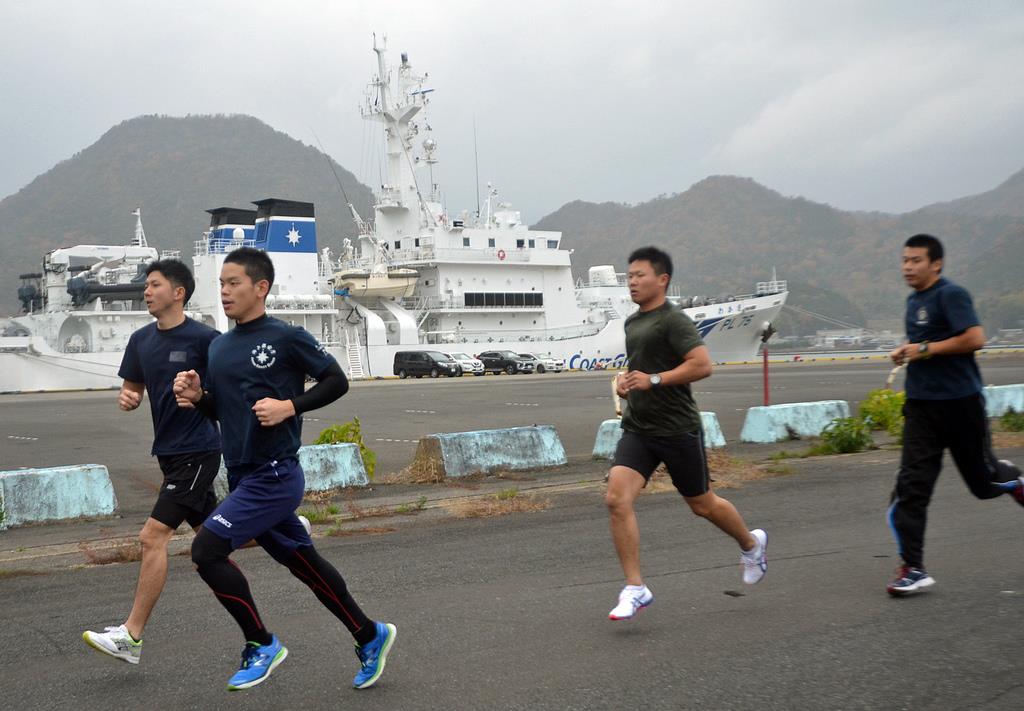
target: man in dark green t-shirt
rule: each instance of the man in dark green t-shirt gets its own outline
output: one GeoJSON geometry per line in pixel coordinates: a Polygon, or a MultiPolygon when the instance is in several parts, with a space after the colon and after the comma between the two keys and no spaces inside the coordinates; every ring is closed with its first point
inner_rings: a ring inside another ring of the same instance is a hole
{"type": "Polygon", "coordinates": [[[712,374],[711,358],[692,321],[667,300],[667,290],[672,274],[671,257],[660,249],[648,247],[635,250],[629,257],[628,281],[631,297],[640,309],[624,322],[629,371],[617,379],[617,394],[629,401],[621,422],[623,431],[609,474],[606,502],[609,509],[612,537],[627,582],[608,618],[615,620],[629,619],[655,599],[641,578],[639,555],[639,531],[633,504],[660,462],[665,464],[673,483],[695,514],[708,519],[740,544],[744,583],[759,583],[766,570],[767,533],[762,529],[748,530],[736,507],[710,490],[700,412],[692,396],[690,384],[712,374]]]}

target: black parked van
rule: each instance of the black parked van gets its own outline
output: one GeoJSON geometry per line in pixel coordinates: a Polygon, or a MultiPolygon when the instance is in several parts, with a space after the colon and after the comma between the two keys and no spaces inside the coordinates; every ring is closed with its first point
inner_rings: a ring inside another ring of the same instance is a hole
{"type": "Polygon", "coordinates": [[[435,378],[442,376],[452,377],[461,376],[463,372],[460,364],[445,353],[437,351],[402,351],[395,354],[393,373],[403,379],[410,376],[421,377],[425,375],[435,378]]]}

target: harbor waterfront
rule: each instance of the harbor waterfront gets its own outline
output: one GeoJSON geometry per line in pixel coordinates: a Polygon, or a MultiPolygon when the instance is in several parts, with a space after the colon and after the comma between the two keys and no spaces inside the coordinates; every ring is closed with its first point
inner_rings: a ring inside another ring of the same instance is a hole
{"type": "MultiPolygon", "coordinates": [[[[595,426],[611,412],[606,374],[577,374],[359,383],[326,421],[358,415],[386,471],[402,465],[411,455],[417,433],[543,422],[556,423],[570,455],[568,468],[513,480],[486,480],[478,487],[405,487],[393,504],[420,496],[457,498],[519,487],[551,502],[547,510],[504,517],[460,520],[432,515],[368,520],[365,534],[332,539],[317,526],[318,547],[340,562],[354,593],[371,597],[404,631],[383,683],[358,699],[360,709],[614,709],[639,704],[652,709],[1019,708],[1019,628],[1009,623],[1024,613],[1024,572],[1005,548],[991,543],[1019,539],[1022,511],[1012,502],[975,502],[951,469],[941,478],[931,507],[931,570],[940,584],[913,600],[891,599],[883,587],[898,561],[883,514],[899,451],[788,461],[789,475],[748,482],[728,495],[774,536],[769,575],[756,589],[741,589],[734,548],[694,519],[680,515],[674,492],[642,497],[638,507],[646,532],[644,553],[658,601],[635,622],[610,624],[604,616],[620,582],[607,539],[607,517],[598,484],[608,462],[588,460],[595,426]],[[895,633],[906,625],[918,630],[912,638],[895,633]],[[904,683],[908,674],[929,691],[904,683]]],[[[90,652],[79,640],[80,628],[129,598],[137,569],[134,564],[40,569],[28,557],[39,542],[64,537],[81,558],[73,534],[130,535],[144,516],[159,474],[144,456],[128,461],[149,431],[115,411],[111,392],[0,397],[5,454],[90,460],[105,452],[126,511],[122,520],[19,528],[1,533],[0,600],[5,617],[0,644],[16,653],[0,655],[0,687],[16,709],[99,706],[116,694],[122,704],[151,708],[335,708],[356,703],[344,674],[350,651],[295,580],[258,551],[239,551],[237,563],[260,579],[261,612],[290,648],[290,658],[267,684],[243,694],[226,693],[220,671],[228,657],[187,632],[224,637],[234,632],[184,556],[172,555],[165,597],[147,629],[146,657],[133,669],[90,652]]],[[[854,401],[884,381],[889,365],[876,361],[779,365],[771,374],[777,402],[834,397],[854,401]]],[[[696,391],[703,408],[718,411],[733,453],[761,456],[772,450],[734,442],[746,407],[760,400],[759,372],[753,367],[721,367],[696,391]]],[[[1024,356],[982,358],[985,384],[1024,382],[1024,356]]],[[[360,505],[383,504],[386,487],[374,486],[360,505]]],[[[325,421],[306,423],[307,442],[325,421]]],[[[999,451],[1019,460],[1024,448],[999,451]]]]}

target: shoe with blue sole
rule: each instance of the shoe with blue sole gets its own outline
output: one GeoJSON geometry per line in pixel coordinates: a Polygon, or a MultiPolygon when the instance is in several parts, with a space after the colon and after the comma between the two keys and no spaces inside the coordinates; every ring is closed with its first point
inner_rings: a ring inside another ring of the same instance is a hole
{"type": "Polygon", "coordinates": [[[365,689],[375,684],[383,672],[387,657],[397,636],[397,629],[395,625],[389,623],[375,622],[377,635],[374,640],[362,646],[356,645],[356,653],[362,667],[353,680],[353,686],[357,689],[365,689]]]}
{"type": "Polygon", "coordinates": [[[248,689],[265,681],[279,664],[287,657],[288,652],[275,635],[269,645],[258,645],[251,642],[246,645],[242,652],[242,660],[240,668],[231,678],[228,683],[228,689],[233,691],[248,689]]]}

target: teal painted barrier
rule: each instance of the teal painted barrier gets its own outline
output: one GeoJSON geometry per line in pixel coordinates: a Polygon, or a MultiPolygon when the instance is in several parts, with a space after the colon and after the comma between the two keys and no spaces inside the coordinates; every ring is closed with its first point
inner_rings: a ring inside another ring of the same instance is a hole
{"type": "Polygon", "coordinates": [[[815,402],[783,404],[770,406],[753,407],[748,410],[740,436],[741,442],[756,443],[771,443],[785,440],[795,436],[802,437],[819,436],[824,428],[835,418],[850,416],[850,409],[847,401],[832,400],[815,402]]]}
{"type": "Polygon", "coordinates": [[[113,514],[117,507],[117,501],[107,468],[101,465],[88,464],[36,469],[24,469],[0,472],[0,530],[28,523],[76,518],[86,516],[101,516],[113,514]]]}
{"type": "Polygon", "coordinates": [[[1024,383],[1000,386],[988,386],[984,388],[987,417],[991,418],[1000,417],[1011,410],[1018,413],[1024,413],[1024,383]]]}
{"type": "Polygon", "coordinates": [[[454,433],[431,434],[421,438],[416,456],[417,466],[430,466],[432,470],[446,477],[461,477],[477,473],[488,473],[498,470],[522,470],[543,468],[565,464],[567,459],[564,447],[554,426],[529,426],[512,428],[454,433]]]}
{"type": "MultiPolygon", "coordinates": [[[[617,418],[606,420],[601,423],[596,437],[592,455],[596,459],[612,459],[621,436],[621,421],[617,418]]],[[[705,447],[711,449],[724,447],[726,443],[724,436],[718,421],[716,413],[712,412],[701,412],[702,423],[704,432],[705,447]]]]}
{"type": "MultiPolygon", "coordinates": [[[[367,485],[369,481],[358,445],[351,443],[309,445],[299,448],[298,459],[305,476],[305,492],[323,491],[343,487],[367,485]]],[[[222,500],[229,493],[225,467],[223,463],[214,483],[214,491],[218,500],[222,500]]]]}

